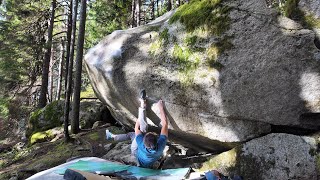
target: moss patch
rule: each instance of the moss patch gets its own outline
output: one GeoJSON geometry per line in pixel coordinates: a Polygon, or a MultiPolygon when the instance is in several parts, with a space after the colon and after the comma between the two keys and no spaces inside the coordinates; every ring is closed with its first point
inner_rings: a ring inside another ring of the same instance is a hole
{"type": "Polygon", "coordinates": [[[201,168],[196,170],[199,171],[206,171],[214,169],[216,169],[221,172],[225,175],[231,176],[235,175],[239,175],[243,176],[244,179],[263,179],[261,176],[264,174],[262,173],[268,171],[268,169],[276,167],[275,166],[275,162],[273,161],[267,161],[261,157],[258,160],[257,158],[250,155],[245,155],[242,151],[242,147],[244,146],[240,146],[233,149],[213,157],[203,164],[201,168]]]}
{"type": "Polygon", "coordinates": [[[161,40],[165,43],[163,44],[167,44],[169,41],[169,34],[168,30],[169,32],[168,28],[165,28],[164,30],[159,33],[160,40],[161,40]]]}
{"type": "Polygon", "coordinates": [[[304,25],[310,29],[312,28],[316,28],[320,29],[320,20],[316,18],[312,15],[311,14],[309,15],[305,15],[303,19],[304,25]]]}
{"type": "Polygon", "coordinates": [[[100,140],[98,139],[102,137],[100,137],[98,132],[95,132],[88,135],[88,136],[91,140],[95,141],[100,140]]]}
{"type": "Polygon", "coordinates": [[[157,26],[150,26],[146,29],[149,31],[154,31],[158,32],[160,30],[160,26],[159,25],[157,26]]]}
{"type": "Polygon", "coordinates": [[[201,1],[197,0],[193,0],[179,7],[175,14],[170,18],[169,22],[172,23],[179,21],[186,27],[187,31],[191,32],[198,28],[204,29],[210,32],[215,35],[220,35],[224,32],[229,28],[230,19],[228,15],[230,8],[221,4],[221,0],[203,0],[201,1]]]}
{"type": "Polygon", "coordinates": [[[236,149],[232,149],[232,150],[222,153],[210,159],[202,165],[202,167],[197,171],[206,171],[214,169],[218,169],[222,167],[234,167],[236,164],[236,162],[238,154],[236,149]]]}
{"type": "Polygon", "coordinates": [[[176,65],[176,70],[178,70],[178,75],[181,85],[185,87],[193,85],[196,75],[200,71],[199,67],[204,65],[219,70],[223,69],[223,65],[217,61],[218,57],[226,50],[231,48],[232,46],[230,39],[231,37],[224,36],[223,33],[229,29],[231,23],[229,16],[230,7],[221,3],[221,0],[192,0],[189,2],[179,7],[173,16],[169,19],[169,23],[181,22],[184,26],[188,34],[185,39],[181,41],[173,35],[169,34],[169,29],[165,28],[159,33],[159,37],[155,39],[150,46],[149,53],[154,56],[160,59],[164,59],[168,60],[167,56],[172,57],[172,63],[176,65]],[[221,40],[213,45],[215,46],[206,51],[209,41],[208,37],[213,35],[221,40]],[[173,44],[172,54],[163,53],[168,52],[166,47],[168,43],[173,44]]]}
{"type": "Polygon", "coordinates": [[[286,0],[283,6],[281,7],[280,8],[281,11],[284,16],[291,18],[299,11],[298,8],[298,6],[299,0],[286,0]]]}
{"type": "Polygon", "coordinates": [[[198,67],[200,63],[200,59],[193,54],[193,52],[187,47],[182,48],[182,47],[177,44],[174,45],[173,54],[173,58],[176,64],[178,64],[179,68],[178,67],[179,73],[179,78],[183,86],[188,86],[192,84],[193,84],[194,81],[195,71],[198,67]]]}
{"type": "Polygon", "coordinates": [[[93,89],[91,85],[89,85],[86,89],[86,90],[81,92],[80,94],[80,98],[96,98],[96,96],[93,89]]]}
{"type": "Polygon", "coordinates": [[[43,142],[49,139],[55,138],[54,137],[54,136],[51,130],[49,130],[42,132],[38,132],[32,135],[30,139],[30,143],[33,144],[37,142],[43,142]]]}
{"type": "Polygon", "coordinates": [[[155,38],[156,40],[152,43],[151,44],[148,52],[152,55],[155,56],[160,53],[163,47],[166,47],[169,42],[169,38],[170,36],[168,28],[166,28],[158,34],[158,39],[156,35],[155,38]]]}
{"type": "Polygon", "coordinates": [[[185,44],[186,42],[187,46],[194,46],[196,43],[198,38],[196,37],[198,36],[189,36],[185,39],[185,44]]]}
{"type": "Polygon", "coordinates": [[[149,51],[150,54],[154,56],[158,54],[159,54],[160,51],[163,43],[162,42],[161,40],[157,40],[151,44],[149,51]]]}

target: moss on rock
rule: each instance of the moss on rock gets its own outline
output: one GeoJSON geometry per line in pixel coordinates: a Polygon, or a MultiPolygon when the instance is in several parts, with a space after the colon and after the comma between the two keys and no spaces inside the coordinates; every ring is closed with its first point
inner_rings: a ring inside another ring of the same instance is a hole
{"type": "Polygon", "coordinates": [[[179,21],[186,26],[187,31],[191,32],[199,28],[205,29],[205,30],[210,32],[214,35],[220,35],[228,29],[230,24],[230,18],[228,17],[228,13],[230,9],[228,6],[222,5],[221,0],[204,0],[200,1],[196,0],[193,0],[179,7],[176,13],[170,18],[169,22],[172,23],[179,21]]]}
{"type": "Polygon", "coordinates": [[[306,25],[306,27],[310,29],[315,28],[320,29],[320,19],[315,18],[312,14],[308,14],[310,15],[305,15],[303,19],[304,25],[306,25]]]}
{"type": "Polygon", "coordinates": [[[36,110],[30,114],[29,123],[28,121],[27,137],[34,133],[43,131],[56,127],[61,126],[63,122],[64,106],[64,101],[54,101],[46,106],[45,108],[36,110]]]}
{"type": "Polygon", "coordinates": [[[234,167],[236,164],[236,162],[238,154],[236,149],[232,149],[232,150],[225,152],[213,157],[203,164],[199,171],[206,171],[214,169],[219,169],[225,167],[234,167]]]}
{"type": "Polygon", "coordinates": [[[274,162],[268,162],[262,159],[257,159],[252,156],[248,155],[244,155],[242,151],[242,146],[240,146],[233,149],[213,157],[203,164],[201,168],[197,170],[202,172],[204,171],[208,171],[214,169],[215,169],[221,172],[225,175],[231,176],[231,177],[235,175],[240,175],[244,177],[245,179],[249,178],[250,179],[264,179],[261,177],[263,170],[269,169],[272,166],[274,166],[274,162]]]}
{"type": "Polygon", "coordinates": [[[33,144],[39,142],[43,142],[48,140],[49,139],[55,138],[54,137],[54,135],[51,130],[49,130],[42,132],[38,132],[32,135],[30,139],[30,143],[33,144]]]}
{"type": "Polygon", "coordinates": [[[102,137],[100,137],[98,132],[95,132],[88,135],[88,136],[91,140],[96,141],[100,138],[102,137]]]}

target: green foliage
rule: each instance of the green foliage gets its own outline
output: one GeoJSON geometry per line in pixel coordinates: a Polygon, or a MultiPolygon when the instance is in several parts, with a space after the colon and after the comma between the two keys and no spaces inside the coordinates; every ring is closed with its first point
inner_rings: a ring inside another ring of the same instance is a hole
{"type": "Polygon", "coordinates": [[[151,44],[149,51],[150,54],[154,56],[158,53],[159,53],[159,50],[163,47],[167,47],[165,46],[169,43],[169,39],[170,35],[168,31],[169,31],[168,28],[165,28],[164,30],[159,33],[159,39],[158,39],[151,44]]]}
{"type": "Polygon", "coordinates": [[[189,46],[194,46],[196,44],[197,40],[197,36],[189,36],[185,39],[185,43],[189,46]]]}
{"type": "Polygon", "coordinates": [[[168,28],[165,28],[162,32],[161,31],[159,35],[160,39],[161,40],[162,40],[165,45],[169,42],[169,36],[170,36],[168,32],[169,31],[168,28]]]}
{"type": "Polygon", "coordinates": [[[80,98],[96,98],[96,96],[93,89],[91,85],[89,85],[89,87],[88,85],[84,91],[81,91],[80,96],[80,98]]]}
{"type": "Polygon", "coordinates": [[[287,17],[292,18],[294,14],[296,14],[298,10],[298,6],[299,0],[286,0],[283,6],[281,7],[280,8],[282,14],[287,17]]]}
{"type": "Polygon", "coordinates": [[[203,0],[201,1],[197,0],[193,0],[179,7],[175,14],[170,18],[169,22],[172,23],[179,21],[186,26],[187,31],[191,32],[198,28],[202,28],[210,32],[215,35],[220,35],[224,32],[229,28],[230,18],[228,17],[229,7],[221,5],[220,0],[203,0]]]}
{"type": "Polygon", "coordinates": [[[157,40],[153,42],[150,47],[149,52],[150,54],[154,56],[158,53],[161,48],[163,43],[161,42],[163,41],[157,40]]]}
{"type": "Polygon", "coordinates": [[[122,0],[118,1],[108,0],[97,0],[95,1],[90,1],[89,7],[90,7],[87,17],[86,28],[85,49],[89,49],[98,43],[104,37],[109,34],[116,30],[122,29],[126,29],[128,26],[130,18],[129,19],[130,13],[131,1],[126,1],[122,0]]]}
{"type": "Polygon", "coordinates": [[[51,1],[47,0],[43,0],[31,1],[27,3],[25,1],[17,0],[6,0],[5,7],[3,7],[3,14],[5,18],[0,18],[0,84],[1,82],[0,91],[0,115],[5,118],[14,118],[22,114],[26,108],[14,103],[13,107],[10,102],[15,102],[15,99],[19,98],[20,94],[15,94],[18,89],[17,87],[23,87],[27,84],[31,84],[36,81],[41,73],[41,66],[43,55],[43,50],[45,42],[49,10],[51,1]],[[12,109],[20,109],[17,111],[12,111],[12,109]]]}

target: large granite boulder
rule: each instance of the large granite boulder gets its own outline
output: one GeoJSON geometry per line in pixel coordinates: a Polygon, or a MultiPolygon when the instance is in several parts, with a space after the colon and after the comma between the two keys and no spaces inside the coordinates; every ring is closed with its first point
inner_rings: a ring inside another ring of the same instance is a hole
{"type": "MultiPolygon", "coordinates": [[[[270,132],[271,125],[292,126],[311,129],[318,127],[303,120],[301,116],[306,113],[320,112],[320,53],[314,43],[315,35],[313,31],[304,28],[298,23],[288,18],[282,17],[274,8],[268,8],[264,0],[240,0],[224,2],[208,13],[208,17],[217,21],[216,24],[200,24],[199,28],[191,29],[185,23],[192,19],[192,8],[197,14],[206,13],[199,4],[196,9],[191,7],[196,1],[192,1],[175,12],[170,12],[151,23],[143,26],[121,31],[116,31],[109,35],[97,45],[89,50],[85,57],[85,66],[95,91],[99,99],[107,105],[114,117],[124,125],[133,127],[138,111],[139,104],[137,94],[142,87],[147,90],[149,106],[160,98],[164,100],[172,132],[181,132],[191,135],[189,139],[193,144],[198,143],[192,135],[223,142],[242,142],[270,132]],[[189,7],[190,13],[180,13],[189,7]],[[173,21],[172,17],[182,19],[184,21],[173,21]]],[[[160,119],[148,108],[149,123],[158,126],[160,119]]],[[[197,3],[205,3],[205,0],[197,3]]]]}
{"type": "Polygon", "coordinates": [[[266,136],[252,140],[244,144],[229,151],[220,154],[212,158],[203,164],[199,171],[206,171],[215,169],[221,172],[225,175],[231,176],[236,175],[241,175],[245,179],[249,180],[288,179],[302,179],[315,180],[320,177],[316,175],[320,173],[320,165],[318,161],[320,156],[319,151],[317,154],[317,142],[319,146],[319,136],[317,140],[313,137],[304,137],[293,135],[279,133],[281,134],[270,134],[266,136]]]}

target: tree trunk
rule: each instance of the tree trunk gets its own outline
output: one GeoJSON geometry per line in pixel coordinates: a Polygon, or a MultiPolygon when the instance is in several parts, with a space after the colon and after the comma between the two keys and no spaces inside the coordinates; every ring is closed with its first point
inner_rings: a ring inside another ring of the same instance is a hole
{"type": "Polygon", "coordinates": [[[132,29],[134,27],[136,27],[135,12],[136,14],[135,9],[135,1],[137,0],[132,0],[132,7],[131,5],[132,9],[131,20],[132,20],[131,25],[132,29]]]}
{"type": "Polygon", "coordinates": [[[141,0],[137,0],[136,5],[136,9],[135,7],[136,13],[136,26],[140,26],[141,24],[140,19],[141,21],[141,0]]]}
{"type": "Polygon", "coordinates": [[[56,98],[54,99],[59,100],[60,100],[61,92],[62,76],[63,67],[63,63],[65,48],[65,44],[64,39],[62,39],[60,47],[60,51],[61,55],[59,62],[59,67],[58,76],[57,85],[56,98]]]}
{"type": "MultiPolygon", "coordinates": [[[[73,26],[72,25],[74,20],[76,23],[76,19],[73,20],[72,16],[77,16],[73,14],[77,14],[77,10],[73,12],[73,0],[70,0],[69,12],[68,17],[67,37],[66,60],[66,64],[65,81],[65,99],[64,118],[64,130],[65,140],[66,142],[70,141],[70,138],[68,128],[69,123],[70,99],[70,92],[68,83],[69,85],[73,79],[69,80],[70,72],[72,78],[72,66],[70,62],[70,48],[72,43],[71,36],[73,30],[73,26]],[[71,70],[69,70],[70,68],[71,65],[71,70]]],[[[75,9],[77,9],[77,1],[79,0],[75,0],[76,2],[74,6],[75,6],[75,9]]]]}
{"type": "Polygon", "coordinates": [[[157,17],[161,16],[160,15],[159,6],[159,0],[156,1],[157,13],[157,17]]]}
{"type": "Polygon", "coordinates": [[[152,13],[152,20],[156,19],[155,18],[155,4],[154,0],[151,0],[151,4],[152,8],[151,7],[152,13]]]}
{"type": "Polygon", "coordinates": [[[56,0],[52,0],[52,5],[51,16],[49,25],[48,30],[48,39],[46,45],[46,51],[45,56],[43,61],[42,78],[41,90],[40,94],[39,103],[38,107],[41,108],[45,107],[47,103],[47,98],[46,98],[48,87],[48,74],[50,61],[52,42],[52,38],[54,23],[55,12],[56,4],[56,0]]]}
{"type": "Polygon", "coordinates": [[[53,48],[51,51],[50,63],[49,68],[48,83],[48,101],[51,102],[53,101],[53,76],[54,72],[53,74],[54,57],[53,48]]]}
{"type": "Polygon", "coordinates": [[[81,82],[82,65],[83,53],[84,40],[85,32],[86,12],[86,0],[81,0],[81,9],[80,20],[78,38],[77,49],[76,64],[75,79],[75,83],[73,99],[73,120],[71,125],[71,129],[74,134],[78,133],[79,131],[79,116],[80,102],[81,82]]]}
{"type": "Polygon", "coordinates": [[[172,1],[170,0],[168,0],[167,11],[170,11],[172,8],[172,1]]]}

